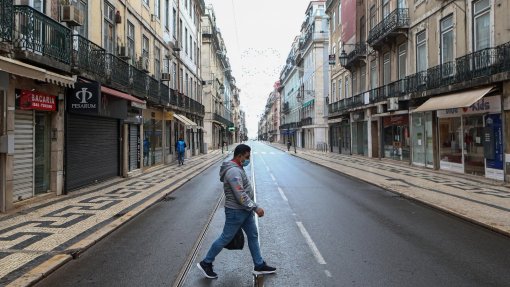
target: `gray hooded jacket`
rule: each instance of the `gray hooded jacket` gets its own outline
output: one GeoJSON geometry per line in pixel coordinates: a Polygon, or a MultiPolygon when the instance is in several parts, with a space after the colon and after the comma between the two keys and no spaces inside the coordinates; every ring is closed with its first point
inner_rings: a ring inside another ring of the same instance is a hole
{"type": "Polygon", "coordinates": [[[233,161],[228,161],[223,163],[220,170],[220,181],[223,182],[225,195],[225,207],[233,209],[244,209],[250,211],[254,211],[258,207],[254,201],[254,193],[249,180],[243,168],[233,161]]]}

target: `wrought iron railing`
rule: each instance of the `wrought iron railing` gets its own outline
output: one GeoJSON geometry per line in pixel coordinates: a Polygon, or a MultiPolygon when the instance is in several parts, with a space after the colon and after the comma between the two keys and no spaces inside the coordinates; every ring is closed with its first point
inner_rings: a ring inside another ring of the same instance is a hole
{"type": "Polygon", "coordinates": [[[135,95],[141,98],[145,98],[147,96],[148,88],[148,83],[147,74],[132,66],[131,65],[132,85],[132,89],[135,95]]]}
{"type": "Polygon", "coordinates": [[[12,41],[13,31],[13,1],[11,0],[0,0],[0,42],[8,42],[12,41]]]}
{"type": "Polygon", "coordinates": [[[214,113],[213,116],[213,120],[214,120],[223,124],[228,127],[235,125],[231,122],[231,121],[216,113],[214,113]]]}
{"type": "Polygon", "coordinates": [[[105,50],[99,46],[85,38],[79,35],[74,35],[73,37],[72,64],[73,68],[78,70],[79,72],[84,71],[88,73],[93,74],[97,76],[101,79],[104,79],[106,76],[106,71],[105,67],[106,63],[106,57],[105,50]]]}
{"type": "MultiPolygon", "coordinates": [[[[369,103],[371,104],[388,99],[390,97],[399,97],[411,94],[418,94],[423,91],[435,89],[455,84],[466,83],[476,78],[487,77],[504,72],[510,72],[510,42],[498,46],[493,48],[489,48],[474,52],[458,58],[454,61],[441,64],[430,68],[425,71],[415,73],[404,78],[376,88],[369,91],[369,103]]],[[[358,101],[348,98],[329,104],[329,110],[330,114],[341,112],[360,105],[358,101]]],[[[363,98],[362,93],[352,97],[355,99],[359,96],[363,98]]]]}
{"type": "Polygon", "coordinates": [[[301,118],[300,124],[301,126],[305,126],[312,125],[313,123],[313,121],[312,117],[307,117],[302,119],[301,118]]]}
{"type": "Polygon", "coordinates": [[[367,41],[370,45],[373,45],[397,29],[408,28],[409,24],[409,18],[408,9],[404,8],[396,9],[392,12],[373,28],[370,31],[368,36],[367,41]]]}
{"type": "Polygon", "coordinates": [[[14,17],[15,29],[13,37],[13,43],[15,48],[26,51],[43,55],[54,59],[65,64],[70,64],[71,58],[71,30],[42,13],[29,6],[21,5],[14,5],[14,17]]]}
{"type": "Polygon", "coordinates": [[[147,75],[148,81],[148,91],[147,95],[149,100],[150,101],[156,104],[160,104],[160,99],[159,84],[158,80],[152,77],[148,76],[147,75]]]}
{"type": "Polygon", "coordinates": [[[112,82],[126,89],[130,86],[130,65],[126,62],[112,54],[108,53],[106,55],[106,71],[108,79],[112,82]]]}
{"type": "Polygon", "coordinates": [[[161,104],[166,106],[167,105],[170,103],[170,89],[167,85],[162,82],[160,82],[159,89],[161,94],[160,99],[161,104]]]}
{"type": "Polygon", "coordinates": [[[367,46],[365,42],[360,42],[362,43],[358,43],[354,44],[354,48],[347,56],[347,66],[350,66],[356,60],[362,57],[366,56],[367,52],[367,46]]]}
{"type": "Polygon", "coordinates": [[[170,105],[177,106],[178,104],[178,99],[177,101],[178,95],[178,94],[176,90],[172,89],[170,89],[170,105]]]}

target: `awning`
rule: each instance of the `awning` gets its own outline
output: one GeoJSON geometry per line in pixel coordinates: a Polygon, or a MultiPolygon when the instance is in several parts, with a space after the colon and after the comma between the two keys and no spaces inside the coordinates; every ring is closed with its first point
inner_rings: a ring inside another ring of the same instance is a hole
{"type": "Polygon", "coordinates": [[[76,81],[76,77],[72,77],[66,76],[59,74],[28,64],[22,62],[17,60],[1,56],[0,57],[0,71],[4,71],[13,74],[24,77],[42,81],[58,85],[65,87],[73,88],[76,81]]]}
{"type": "Polygon", "coordinates": [[[127,100],[133,102],[141,104],[145,104],[145,101],[137,98],[129,94],[118,91],[104,86],[101,86],[101,92],[109,95],[127,100]]]}
{"type": "Polygon", "coordinates": [[[180,121],[188,128],[196,128],[197,126],[198,125],[191,120],[185,116],[180,114],[174,114],[174,118],[175,118],[180,121]]]}
{"type": "Polygon", "coordinates": [[[424,103],[412,112],[421,112],[437,110],[441,110],[455,108],[468,107],[475,103],[482,98],[495,87],[489,87],[487,88],[477,89],[464,92],[447,95],[443,96],[435,97],[429,99],[424,103]]]}

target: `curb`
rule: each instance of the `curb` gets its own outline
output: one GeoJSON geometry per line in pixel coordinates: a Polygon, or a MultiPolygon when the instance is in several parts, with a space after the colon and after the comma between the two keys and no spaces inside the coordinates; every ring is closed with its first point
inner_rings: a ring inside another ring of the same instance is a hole
{"type": "MultiPolygon", "coordinates": [[[[510,231],[504,230],[467,216],[456,211],[451,209],[433,204],[421,199],[400,192],[396,190],[390,189],[386,186],[379,184],[348,174],[336,169],[321,164],[313,161],[309,159],[301,157],[294,153],[289,153],[293,156],[307,161],[320,166],[328,169],[336,173],[339,173],[352,179],[370,184],[371,185],[376,186],[385,190],[403,197],[416,203],[421,204],[427,207],[435,209],[447,214],[451,215],[466,221],[480,226],[505,236],[510,237],[510,231]]],[[[267,145],[280,150],[285,151],[284,149],[281,149],[272,145],[267,145]]]]}
{"type": "Polygon", "coordinates": [[[163,191],[159,190],[154,193],[157,194],[117,219],[113,221],[74,244],[65,250],[66,254],[59,254],[54,256],[33,268],[23,275],[7,285],[7,287],[13,287],[32,286],[49,275],[69,261],[76,259],[83,253],[107,236],[164,198],[188,182],[200,173],[213,165],[229,156],[230,152],[221,155],[216,159],[212,159],[202,166],[193,168],[187,175],[178,180],[169,187],[167,191],[163,191]]]}

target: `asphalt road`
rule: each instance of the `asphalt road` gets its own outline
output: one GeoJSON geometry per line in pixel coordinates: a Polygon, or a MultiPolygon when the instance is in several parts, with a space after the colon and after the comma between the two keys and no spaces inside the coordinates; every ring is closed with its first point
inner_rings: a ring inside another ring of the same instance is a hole
{"type": "MultiPolygon", "coordinates": [[[[268,263],[278,268],[277,274],[264,276],[265,286],[510,286],[510,239],[483,228],[405,199],[369,184],[357,181],[258,142],[252,142],[252,166],[246,171],[254,178],[258,203],[266,210],[266,215],[259,219],[260,241],[263,256],[268,263]]],[[[172,194],[172,199],[160,202],[106,238],[77,259],[67,264],[36,286],[171,286],[188,257],[221,196],[221,185],[218,180],[219,165],[215,165],[172,194]]],[[[248,248],[238,251],[223,250],[213,265],[220,278],[214,280],[205,279],[193,265],[202,259],[213,240],[220,234],[224,218],[223,208],[218,208],[185,280],[183,286],[252,286],[252,263],[248,248]]]]}

